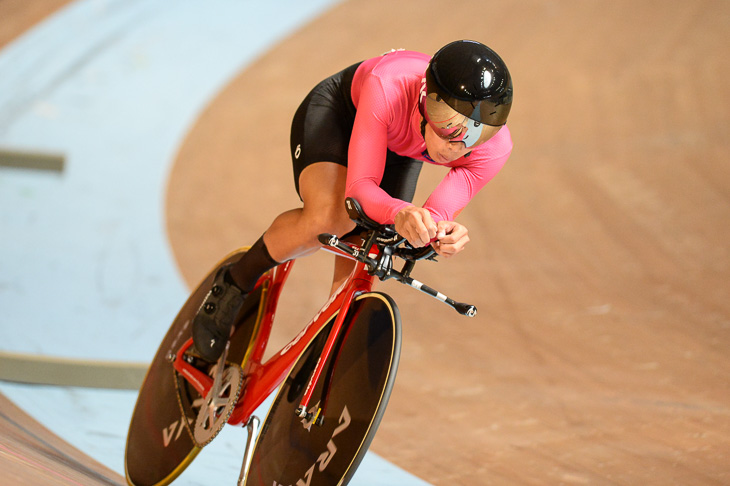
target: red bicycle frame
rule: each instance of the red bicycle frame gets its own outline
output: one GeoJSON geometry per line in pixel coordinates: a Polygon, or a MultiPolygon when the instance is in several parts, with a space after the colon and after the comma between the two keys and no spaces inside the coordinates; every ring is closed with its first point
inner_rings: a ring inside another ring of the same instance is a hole
{"type": "MultiPolygon", "coordinates": [[[[371,291],[375,277],[368,274],[366,263],[358,261],[350,276],[314,317],[293,340],[266,361],[261,363],[268,344],[281,291],[295,260],[290,260],[262,276],[256,286],[262,286],[264,306],[258,319],[258,327],[254,332],[253,341],[244,364],[245,388],[227,422],[232,425],[244,425],[248,423],[253,413],[282,382],[287,374],[306,347],[326,324],[335,319],[320,358],[310,380],[300,407],[306,410],[316,383],[322,372],[326,361],[334,346],[351,303],[360,294],[371,291]]],[[[185,354],[192,345],[190,338],[179,350],[173,364],[174,368],[192,385],[201,396],[206,397],[213,385],[213,378],[203,373],[186,361],[185,354]]],[[[335,248],[324,248],[338,255],[351,259],[353,257],[335,248]]]]}

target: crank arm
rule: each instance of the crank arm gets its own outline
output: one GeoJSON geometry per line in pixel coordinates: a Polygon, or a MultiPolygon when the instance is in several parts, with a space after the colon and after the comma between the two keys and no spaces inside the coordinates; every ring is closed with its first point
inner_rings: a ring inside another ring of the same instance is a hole
{"type": "Polygon", "coordinates": [[[223,380],[223,375],[225,368],[227,356],[230,346],[230,341],[228,341],[225,347],[223,352],[219,358],[216,365],[216,371],[214,377],[212,388],[215,397],[220,392],[223,380]]]}

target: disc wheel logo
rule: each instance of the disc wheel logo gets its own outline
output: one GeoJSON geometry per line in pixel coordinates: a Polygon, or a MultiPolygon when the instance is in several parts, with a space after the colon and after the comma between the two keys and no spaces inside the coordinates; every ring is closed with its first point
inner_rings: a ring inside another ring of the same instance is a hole
{"type": "MultiPolygon", "coordinates": [[[[339,419],[339,424],[334,430],[330,439],[327,444],[327,450],[322,452],[314,463],[309,468],[305,473],[303,477],[296,481],[296,486],[310,486],[316,469],[323,473],[338,450],[334,439],[339,434],[348,428],[352,422],[350,412],[345,404],[339,419]]],[[[276,481],[274,481],[274,486],[286,486],[276,481]]]]}

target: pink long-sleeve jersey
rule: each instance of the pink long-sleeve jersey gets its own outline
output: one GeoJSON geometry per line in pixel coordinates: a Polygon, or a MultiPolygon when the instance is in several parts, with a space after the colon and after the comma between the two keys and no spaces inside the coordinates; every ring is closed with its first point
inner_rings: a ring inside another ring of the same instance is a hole
{"type": "MultiPolygon", "coordinates": [[[[400,155],[435,164],[428,155],[421,131],[421,116],[418,105],[420,88],[430,57],[421,53],[400,50],[367,60],[359,66],[354,76],[351,90],[353,102],[357,110],[348,153],[347,196],[357,199],[371,218],[383,224],[393,224],[396,213],[411,203],[391,197],[379,187],[384,172],[387,148],[400,155]]],[[[475,195],[504,165],[512,150],[511,134],[504,125],[498,133],[465,156],[445,165],[451,169],[423,205],[431,213],[435,221],[453,220],[475,195]]]]}

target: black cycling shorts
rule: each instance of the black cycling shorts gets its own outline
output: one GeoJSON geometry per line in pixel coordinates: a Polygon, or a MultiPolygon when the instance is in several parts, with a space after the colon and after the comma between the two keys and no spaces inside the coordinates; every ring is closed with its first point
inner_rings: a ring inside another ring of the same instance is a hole
{"type": "MultiPolygon", "coordinates": [[[[305,98],[296,112],[292,124],[290,144],[292,158],[295,187],[299,195],[299,176],[306,167],[317,162],[333,162],[348,167],[348,149],[356,112],[351,96],[351,85],[358,63],[320,82],[305,98]]],[[[380,187],[392,197],[411,202],[414,196],[422,162],[387,151],[386,166],[380,187]]]]}

